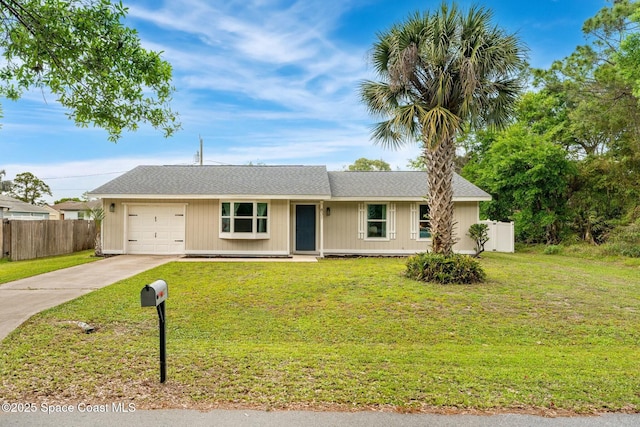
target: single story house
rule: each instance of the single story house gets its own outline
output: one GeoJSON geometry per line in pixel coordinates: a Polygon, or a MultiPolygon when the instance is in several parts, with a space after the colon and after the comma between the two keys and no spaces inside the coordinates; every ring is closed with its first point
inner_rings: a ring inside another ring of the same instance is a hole
{"type": "Polygon", "coordinates": [[[49,212],[46,208],[30,204],[14,198],[4,195],[0,195],[0,219],[23,220],[49,220],[49,212]]]}
{"type": "MultiPolygon", "coordinates": [[[[412,171],[377,172],[328,172],[325,166],[208,166],[139,166],[92,191],[91,196],[102,198],[105,215],[102,225],[103,250],[105,254],[177,254],[191,256],[290,256],[294,254],[331,255],[406,255],[427,250],[432,242],[429,230],[426,172],[412,171]]],[[[479,221],[479,201],[490,200],[490,195],[456,174],[454,180],[454,202],[457,243],[453,250],[462,253],[473,253],[474,243],[466,234],[470,226],[479,221]]]]}
{"type": "Polygon", "coordinates": [[[92,200],[90,201],[67,201],[50,206],[60,214],[58,219],[67,220],[91,220],[90,213],[92,209],[103,206],[100,200],[92,200]]]}
{"type": "Polygon", "coordinates": [[[61,219],[61,217],[60,212],[53,208],[53,207],[49,205],[45,205],[43,206],[49,213],[49,220],[54,220],[56,221],[61,219]]]}

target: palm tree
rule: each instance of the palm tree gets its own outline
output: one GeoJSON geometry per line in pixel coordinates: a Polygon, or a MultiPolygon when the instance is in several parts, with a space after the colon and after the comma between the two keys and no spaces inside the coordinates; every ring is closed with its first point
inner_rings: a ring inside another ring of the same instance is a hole
{"type": "Polygon", "coordinates": [[[502,126],[508,122],[511,111],[522,86],[522,72],[525,68],[524,49],[515,35],[508,34],[491,24],[492,12],[481,7],[474,6],[464,15],[454,3],[451,7],[443,3],[435,13],[415,14],[402,23],[379,35],[372,49],[371,59],[380,81],[364,81],[361,86],[361,96],[371,113],[384,119],[374,127],[373,140],[387,147],[397,148],[409,142],[421,141],[428,172],[430,219],[433,253],[451,254],[455,239],[453,232],[453,181],[456,133],[464,126],[479,127],[489,125],[502,126]]]}
{"type": "Polygon", "coordinates": [[[9,191],[11,188],[11,181],[3,181],[2,179],[5,175],[6,177],[6,172],[4,169],[0,169],[0,195],[2,192],[9,191]]]}
{"type": "Polygon", "coordinates": [[[95,249],[94,253],[96,257],[102,257],[103,255],[101,233],[101,226],[105,216],[104,208],[100,207],[96,207],[91,209],[89,213],[89,217],[95,222],[96,229],[96,233],[94,239],[94,245],[95,249]]]}

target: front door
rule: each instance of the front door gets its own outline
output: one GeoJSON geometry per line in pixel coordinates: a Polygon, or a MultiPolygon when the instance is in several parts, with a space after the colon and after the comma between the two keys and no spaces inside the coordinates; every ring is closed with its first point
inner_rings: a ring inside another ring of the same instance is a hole
{"type": "Polygon", "coordinates": [[[295,251],[299,252],[304,251],[316,251],[316,205],[296,205],[295,251]]]}

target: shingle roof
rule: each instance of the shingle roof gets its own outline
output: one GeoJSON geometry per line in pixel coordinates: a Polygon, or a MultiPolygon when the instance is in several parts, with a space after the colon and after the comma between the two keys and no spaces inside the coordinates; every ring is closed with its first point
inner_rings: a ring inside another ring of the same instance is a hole
{"type": "Polygon", "coordinates": [[[0,206],[6,209],[11,212],[32,213],[49,213],[49,211],[42,207],[30,204],[14,198],[4,195],[0,195],[0,206]]]}
{"type": "Polygon", "coordinates": [[[67,201],[50,206],[54,209],[58,211],[86,211],[101,206],[101,200],[92,200],[90,201],[84,201],[80,202],[74,201],[67,201]]]}
{"type": "MultiPolygon", "coordinates": [[[[103,197],[124,196],[177,196],[270,196],[315,197],[319,199],[338,198],[363,199],[369,198],[408,199],[422,199],[427,193],[427,172],[411,171],[379,172],[328,172],[324,166],[208,166],[139,166],[117,178],[92,191],[91,194],[103,197]]],[[[456,174],[454,178],[454,199],[489,200],[491,196],[456,174]]]]}
{"type": "Polygon", "coordinates": [[[91,192],[95,195],[157,195],[226,196],[237,195],[260,196],[312,196],[328,198],[331,194],[326,167],[320,166],[207,166],[139,166],[91,192]]]}
{"type": "MultiPolygon", "coordinates": [[[[427,173],[419,171],[371,172],[353,172],[328,172],[332,196],[336,198],[405,198],[412,199],[426,197],[428,190],[427,173]]],[[[490,200],[490,195],[463,178],[457,174],[454,174],[453,185],[454,199],[470,198],[475,200],[482,199],[490,200]]]]}

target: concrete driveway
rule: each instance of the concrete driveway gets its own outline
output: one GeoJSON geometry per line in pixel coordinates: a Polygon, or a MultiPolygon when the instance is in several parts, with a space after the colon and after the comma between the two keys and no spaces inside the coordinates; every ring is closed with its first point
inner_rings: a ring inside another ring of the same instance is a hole
{"type": "Polygon", "coordinates": [[[55,271],[0,285],[0,341],[16,328],[33,315],[41,311],[73,299],[90,292],[158,266],[173,260],[178,260],[178,257],[122,255],[103,259],[95,262],[55,271]]]}

